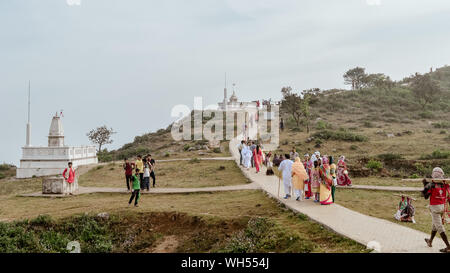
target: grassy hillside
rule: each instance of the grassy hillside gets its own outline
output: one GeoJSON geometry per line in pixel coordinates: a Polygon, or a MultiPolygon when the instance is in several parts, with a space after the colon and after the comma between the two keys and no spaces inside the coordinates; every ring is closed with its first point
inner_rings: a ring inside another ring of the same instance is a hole
{"type": "MultiPolygon", "coordinates": [[[[230,156],[228,149],[228,141],[221,141],[218,147],[213,146],[206,140],[190,140],[174,141],[171,132],[171,125],[165,129],[161,129],[156,132],[145,134],[141,136],[136,136],[133,142],[127,143],[120,148],[112,151],[99,153],[99,161],[106,162],[116,160],[121,160],[125,158],[132,158],[138,155],[145,155],[150,153],[155,158],[163,159],[181,158],[216,157],[223,157],[230,156]]],[[[208,119],[204,118],[203,123],[206,123],[208,119]]]]}
{"type": "Polygon", "coordinates": [[[288,113],[282,113],[286,121],[286,129],[281,135],[281,144],[279,152],[285,152],[291,150],[294,145],[300,153],[313,152],[318,149],[324,154],[337,156],[345,154],[353,170],[353,175],[362,176],[373,175],[411,177],[419,177],[430,174],[432,167],[437,166],[443,167],[446,172],[450,174],[450,92],[445,90],[442,95],[424,109],[417,102],[411,91],[398,85],[390,90],[372,88],[352,91],[341,90],[325,91],[319,97],[317,102],[312,106],[312,130],[307,135],[304,124],[298,127],[288,113]]]}
{"type": "MultiPolygon", "coordinates": [[[[279,153],[290,151],[294,145],[301,153],[319,151],[336,156],[346,155],[353,170],[353,175],[361,176],[376,175],[402,177],[420,177],[429,173],[433,166],[440,165],[450,174],[450,67],[442,67],[430,74],[434,80],[438,81],[443,90],[442,94],[424,108],[418,102],[412,92],[404,82],[398,82],[391,90],[379,88],[369,88],[351,91],[334,89],[321,92],[316,103],[311,106],[312,117],[311,132],[306,134],[304,122],[298,127],[292,118],[281,109],[281,113],[287,128],[281,135],[279,153]]],[[[126,144],[120,149],[99,155],[102,161],[118,160],[140,154],[152,153],[161,158],[229,156],[228,142],[222,142],[220,148],[211,148],[206,141],[173,141],[170,132],[170,127],[155,132],[136,137],[133,142],[126,144]]]]}
{"type": "Polygon", "coordinates": [[[444,67],[436,69],[435,71],[431,73],[432,78],[440,83],[441,88],[445,89],[446,91],[450,91],[450,66],[444,66],[444,67]]]}

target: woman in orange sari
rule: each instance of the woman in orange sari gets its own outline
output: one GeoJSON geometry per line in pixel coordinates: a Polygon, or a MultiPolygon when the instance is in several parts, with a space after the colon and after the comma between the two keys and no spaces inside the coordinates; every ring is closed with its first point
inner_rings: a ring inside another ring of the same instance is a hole
{"type": "Polygon", "coordinates": [[[333,180],[330,171],[330,167],[328,159],[325,155],[322,160],[322,164],[319,168],[319,172],[321,179],[322,183],[320,185],[320,201],[321,205],[328,205],[333,203],[332,192],[332,186],[333,180]]]}
{"type": "Polygon", "coordinates": [[[309,177],[304,167],[304,166],[299,157],[296,157],[294,162],[292,166],[292,183],[294,190],[295,193],[297,197],[296,200],[299,201],[303,201],[303,198],[304,182],[308,180],[310,178],[309,177]]]}

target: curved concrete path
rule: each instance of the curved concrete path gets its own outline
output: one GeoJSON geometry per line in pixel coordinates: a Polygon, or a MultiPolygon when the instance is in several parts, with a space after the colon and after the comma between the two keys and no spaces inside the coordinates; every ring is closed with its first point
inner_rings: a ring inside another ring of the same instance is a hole
{"type": "MultiPolygon", "coordinates": [[[[210,187],[188,188],[151,188],[150,191],[141,191],[142,194],[175,194],[188,193],[211,192],[233,191],[242,190],[250,190],[261,189],[257,183],[249,183],[247,184],[226,186],[210,187]]],[[[96,193],[120,193],[129,194],[128,190],[121,188],[97,187],[79,187],[77,192],[73,195],[78,195],[96,193]]],[[[51,194],[43,194],[40,192],[35,192],[37,193],[23,194],[20,196],[27,197],[67,197],[71,195],[51,194]]]]}
{"type": "Polygon", "coordinates": [[[392,186],[384,186],[366,185],[354,185],[350,186],[337,186],[337,188],[342,189],[354,189],[373,190],[387,191],[404,192],[419,192],[423,190],[423,188],[416,187],[412,187],[392,186]]]}
{"type": "MultiPolygon", "coordinates": [[[[413,252],[439,252],[439,249],[446,246],[438,236],[435,240],[433,248],[428,248],[424,241],[429,235],[419,231],[385,220],[365,215],[336,204],[325,206],[318,205],[310,200],[299,202],[292,199],[286,200],[276,195],[280,186],[280,196],[283,196],[283,187],[276,176],[266,176],[264,168],[258,175],[253,168],[248,171],[241,167],[242,172],[252,181],[258,183],[264,191],[292,210],[306,215],[315,221],[320,223],[325,226],[344,236],[354,240],[364,245],[371,241],[376,241],[380,243],[381,247],[381,252],[398,253],[413,252]]],[[[236,163],[239,164],[239,153],[237,149],[238,139],[230,141],[230,150],[235,159],[236,163]]]]}
{"type": "MultiPolygon", "coordinates": [[[[244,190],[250,190],[261,189],[258,184],[253,182],[253,183],[225,186],[208,187],[186,188],[151,188],[149,192],[145,191],[140,192],[143,194],[177,194],[188,193],[211,192],[233,191],[244,190]]],[[[72,195],[78,195],[96,193],[121,193],[130,194],[125,188],[106,187],[85,187],[79,186],[78,191],[72,195]]],[[[24,197],[40,197],[61,198],[68,197],[71,195],[53,194],[44,194],[41,192],[35,192],[33,193],[24,194],[18,195],[24,197]]],[[[104,165],[109,163],[99,163],[90,165],[80,166],[77,170],[77,175],[79,176],[84,174],[93,168],[99,165],[104,165]]],[[[209,158],[198,158],[199,160],[212,161],[217,160],[221,161],[226,160],[234,160],[234,157],[211,157],[209,158]]],[[[158,160],[158,162],[187,161],[191,160],[193,158],[178,158],[180,159],[158,160]]]]}

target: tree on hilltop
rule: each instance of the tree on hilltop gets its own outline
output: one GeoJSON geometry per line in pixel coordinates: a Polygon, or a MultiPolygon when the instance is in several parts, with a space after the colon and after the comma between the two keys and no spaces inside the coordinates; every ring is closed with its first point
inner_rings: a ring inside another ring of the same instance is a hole
{"type": "Polygon", "coordinates": [[[361,89],[363,86],[364,81],[366,77],[365,68],[360,67],[356,67],[347,71],[343,76],[344,78],[344,83],[352,86],[352,90],[361,89]]]}

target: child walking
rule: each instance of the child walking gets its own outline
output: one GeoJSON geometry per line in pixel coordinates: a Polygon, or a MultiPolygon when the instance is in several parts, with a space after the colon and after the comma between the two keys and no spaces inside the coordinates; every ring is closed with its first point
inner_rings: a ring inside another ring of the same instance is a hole
{"type": "Polygon", "coordinates": [[[133,175],[131,179],[132,181],[132,193],[129,201],[129,205],[131,205],[132,202],[134,198],[135,199],[134,206],[137,207],[138,207],[138,201],[140,197],[140,187],[141,189],[140,180],[138,177],[140,172],[141,171],[137,168],[135,171],[135,175],[133,175]]]}

